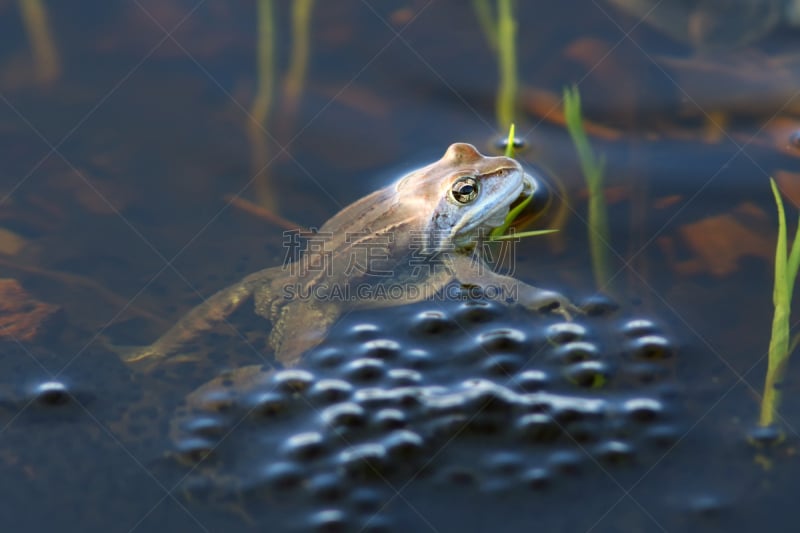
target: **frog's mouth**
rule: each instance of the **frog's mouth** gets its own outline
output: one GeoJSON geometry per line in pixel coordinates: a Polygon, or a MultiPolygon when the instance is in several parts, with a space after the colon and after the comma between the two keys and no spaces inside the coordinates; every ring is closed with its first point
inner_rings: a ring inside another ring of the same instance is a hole
{"type": "MultiPolygon", "coordinates": [[[[528,178],[527,174],[523,184],[523,188],[519,195],[509,206],[509,214],[514,213],[517,208],[522,204],[526,204],[530,202],[534,193],[535,186],[534,188],[533,180],[528,178]]],[[[512,220],[507,220],[508,222],[512,222],[519,217],[519,216],[524,209],[524,207],[517,212],[512,220]]]]}
{"type": "Polygon", "coordinates": [[[534,180],[530,175],[524,174],[522,186],[520,191],[514,200],[510,203],[506,209],[498,210],[497,219],[492,221],[492,225],[490,229],[492,236],[498,236],[504,234],[513,223],[518,220],[533,197],[536,187],[534,180]]]}

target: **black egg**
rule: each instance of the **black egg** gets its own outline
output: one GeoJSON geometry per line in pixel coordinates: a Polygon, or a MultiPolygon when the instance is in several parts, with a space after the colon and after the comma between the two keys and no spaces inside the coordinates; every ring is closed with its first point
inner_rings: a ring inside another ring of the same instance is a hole
{"type": "Polygon", "coordinates": [[[360,347],[360,355],[367,358],[382,360],[390,360],[395,358],[401,352],[401,345],[396,341],[389,339],[375,339],[363,343],[360,347]]]}
{"type": "Polygon", "coordinates": [[[406,350],[401,353],[399,359],[403,366],[416,370],[422,370],[430,367],[433,362],[432,356],[428,351],[421,349],[413,349],[409,350],[406,350]]]}
{"type": "Polygon", "coordinates": [[[384,496],[377,490],[368,486],[358,485],[351,493],[349,499],[354,510],[365,513],[374,513],[382,508],[384,504],[384,496]]]}
{"type": "Polygon", "coordinates": [[[419,454],[422,450],[424,446],[424,440],[420,435],[412,431],[400,429],[393,432],[383,440],[383,444],[389,456],[395,459],[406,460],[419,454]]]}
{"type": "Polygon", "coordinates": [[[455,317],[458,322],[463,322],[467,324],[487,323],[495,319],[501,314],[502,310],[498,304],[494,302],[478,300],[479,301],[469,301],[460,305],[456,311],[455,317]]]}
{"type": "Polygon", "coordinates": [[[635,338],[658,333],[658,327],[651,321],[647,319],[633,319],[622,325],[621,330],[624,335],[631,338],[635,338]]]}
{"type": "Polygon", "coordinates": [[[587,316],[607,316],[619,309],[619,305],[607,296],[602,294],[597,294],[580,303],[579,307],[587,316]]]}
{"type": "Polygon", "coordinates": [[[583,361],[569,365],[564,371],[565,378],[574,385],[581,388],[600,388],[606,385],[611,375],[611,371],[606,363],[599,361],[583,361]]]}
{"type": "Polygon", "coordinates": [[[547,330],[546,334],[549,341],[554,344],[559,345],[585,340],[588,332],[585,327],[574,322],[564,322],[551,325],[547,330]]]}
{"type": "Polygon", "coordinates": [[[412,319],[411,326],[411,332],[413,336],[422,335],[443,335],[452,332],[456,332],[460,329],[457,323],[453,320],[445,313],[437,310],[427,310],[418,314],[412,319]]]}
{"type": "Polygon", "coordinates": [[[635,452],[632,446],[628,443],[616,440],[611,440],[598,444],[592,451],[593,455],[599,459],[602,463],[610,465],[618,465],[631,462],[634,458],[635,452]]]}
{"type": "Polygon", "coordinates": [[[583,361],[597,360],[600,356],[599,351],[595,345],[591,343],[582,341],[576,341],[567,343],[557,347],[550,356],[549,359],[555,363],[567,365],[583,361]]]}
{"type": "Polygon", "coordinates": [[[770,426],[759,426],[749,431],[747,437],[749,442],[758,448],[768,448],[780,443],[785,439],[785,435],[781,429],[777,426],[774,425],[770,426]]]}
{"type": "Polygon", "coordinates": [[[361,478],[368,477],[381,477],[381,473],[385,468],[387,460],[387,453],[386,449],[383,445],[375,443],[367,443],[353,446],[347,448],[340,453],[337,458],[337,462],[346,472],[352,476],[361,478]]]}
{"type": "Polygon", "coordinates": [[[205,391],[198,397],[197,406],[200,410],[207,412],[223,413],[231,411],[238,406],[238,394],[233,390],[225,388],[221,388],[205,391]]]}
{"type": "Polygon", "coordinates": [[[290,400],[283,394],[276,392],[262,392],[249,395],[247,403],[250,409],[251,414],[256,417],[274,417],[286,413],[289,408],[290,400]]]}
{"type": "Polygon", "coordinates": [[[307,483],[306,487],[309,492],[317,499],[324,502],[332,502],[341,500],[346,495],[347,491],[346,482],[337,475],[332,473],[322,473],[311,478],[307,483]]]}
{"type": "Polygon", "coordinates": [[[380,429],[397,429],[405,427],[408,423],[408,419],[406,415],[402,410],[391,408],[387,408],[379,411],[375,414],[373,419],[376,427],[380,429]]]}
{"type": "Polygon", "coordinates": [[[388,370],[387,377],[395,384],[401,386],[415,385],[422,381],[422,374],[416,370],[401,368],[388,370]]]}
{"type": "Polygon", "coordinates": [[[289,369],[276,372],[272,379],[275,389],[281,392],[290,393],[297,393],[306,391],[314,382],[314,376],[310,372],[299,369],[289,369]]]}
{"type": "Polygon", "coordinates": [[[315,350],[308,356],[309,366],[319,368],[328,369],[338,367],[347,359],[347,355],[341,348],[333,346],[334,347],[322,347],[315,350]]]}
{"type": "Polygon", "coordinates": [[[483,349],[489,352],[494,352],[498,351],[507,352],[520,352],[524,349],[527,338],[523,332],[517,329],[509,328],[499,328],[481,333],[478,337],[478,341],[483,349]]]}
{"type": "Polygon", "coordinates": [[[317,512],[310,517],[309,522],[311,531],[326,533],[336,533],[348,531],[350,528],[345,513],[340,510],[329,509],[317,512]]]}
{"type": "Polygon", "coordinates": [[[636,339],[631,343],[631,347],[634,357],[643,360],[663,360],[671,357],[674,352],[669,342],[665,337],[657,335],[647,335],[636,339]]]}
{"type": "Polygon", "coordinates": [[[520,477],[520,481],[526,486],[534,490],[541,490],[547,488],[552,482],[551,473],[545,468],[532,468],[523,472],[520,477]]]}
{"type": "Polygon", "coordinates": [[[576,476],[582,473],[584,466],[585,459],[584,452],[579,452],[568,450],[557,451],[551,454],[548,460],[549,467],[553,471],[565,475],[572,476],[576,476]]]}
{"type": "Polygon", "coordinates": [[[365,410],[359,405],[353,402],[344,402],[327,408],[323,410],[320,416],[325,424],[334,428],[341,427],[360,427],[364,425],[366,416],[365,410]]]}
{"type": "Polygon", "coordinates": [[[487,374],[491,376],[510,377],[524,365],[524,361],[517,355],[505,354],[498,354],[487,357],[481,364],[481,369],[487,374]]]}
{"type": "Polygon", "coordinates": [[[306,432],[291,436],[283,445],[283,452],[289,457],[293,459],[305,461],[315,459],[323,455],[326,447],[326,443],[324,437],[318,432],[306,432]]]}
{"type": "Polygon", "coordinates": [[[178,458],[182,461],[196,464],[206,460],[211,457],[216,445],[215,441],[204,438],[198,437],[189,437],[181,440],[177,442],[175,452],[178,458]]]}
{"type": "Polygon", "coordinates": [[[520,417],[516,422],[516,430],[525,440],[537,443],[549,443],[554,441],[563,434],[562,428],[550,415],[543,413],[532,413],[520,417]]]}
{"type": "Polygon", "coordinates": [[[651,422],[663,417],[664,410],[664,405],[658,400],[651,398],[633,398],[624,402],[623,407],[624,412],[630,420],[637,422],[651,422]]]}
{"type": "Polygon", "coordinates": [[[214,438],[223,436],[229,430],[229,424],[223,419],[218,416],[212,416],[196,415],[184,421],[181,425],[181,429],[187,433],[191,434],[198,437],[214,438]]]}
{"type": "Polygon", "coordinates": [[[346,333],[347,339],[360,343],[378,338],[381,334],[381,327],[375,324],[365,323],[357,324],[349,328],[346,333]]]}
{"type": "Polygon", "coordinates": [[[55,406],[64,405],[70,402],[71,396],[65,384],[59,381],[46,381],[36,386],[32,392],[37,403],[47,406],[55,406]]]}
{"type": "Polygon", "coordinates": [[[276,490],[285,490],[298,487],[303,481],[306,474],[305,470],[297,464],[292,462],[277,462],[267,466],[263,472],[263,478],[267,485],[276,490]]]}
{"type": "Polygon", "coordinates": [[[527,393],[540,391],[546,388],[550,382],[550,378],[547,373],[541,370],[526,370],[514,376],[512,382],[513,386],[523,392],[527,393]]]}
{"type": "Polygon", "coordinates": [[[345,365],[343,369],[343,373],[348,380],[356,382],[368,382],[381,379],[386,374],[386,366],[384,362],[378,359],[370,358],[359,358],[345,365]]]}
{"type": "Polygon", "coordinates": [[[317,405],[328,405],[340,402],[351,397],[353,390],[353,386],[346,381],[338,379],[322,379],[313,384],[308,393],[309,399],[317,405]]]}

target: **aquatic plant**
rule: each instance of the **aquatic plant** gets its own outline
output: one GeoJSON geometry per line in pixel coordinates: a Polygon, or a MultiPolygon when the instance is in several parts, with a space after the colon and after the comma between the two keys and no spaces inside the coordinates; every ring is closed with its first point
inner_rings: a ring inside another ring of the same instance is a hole
{"type": "Polygon", "coordinates": [[[516,28],[517,24],[512,12],[511,0],[498,0],[497,45],[499,64],[499,75],[500,79],[496,107],[497,120],[502,127],[510,126],[513,120],[517,93],[516,49],[515,44],[516,28]]]}
{"type": "MultiPolygon", "coordinates": [[[[276,30],[274,4],[272,0],[258,0],[257,5],[257,87],[250,111],[250,127],[248,131],[252,148],[252,167],[256,173],[255,192],[258,204],[270,211],[277,212],[278,208],[274,188],[267,170],[270,161],[268,156],[267,143],[271,136],[266,133],[266,128],[270,121],[275,98],[276,60],[276,30]]],[[[292,4],[292,46],[290,51],[289,66],[283,81],[282,94],[281,121],[284,125],[292,122],[304,87],[310,54],[310,26],[314,0],[296,0],[292,4]]]]}
{"type": "MultiPolygon", "coordinates": [[[[510,209],[504,221],[503,225],[492,230],[489,239],[494,241],[501,240],[506,240],[532,236],[538,236],[553,233],[558,231],[557,229],[537,230],[516,233],[506,234],[512,224],[532,200],[534,194],[531,194],[512,209],[510,209]]],[[[505,151],[505,157],[515,157],[515,125],[512,123],[509,128],[509,133],[506,144],[505,151]]]]}
{"type": "Polygon", "coordinates": [[[497,47],[497,32],[496,25],[489,0],[473,0],[473,7],[476,13],[477,18],[483,32],[491,49],[496,51],[497,47]]]}
{"type": "Polygon", "coordinates": [[[292,4],[292,20],[293,42],[288,70],[284,82],[284,100],[289,113],[293,115],[304,86],[310,52],[310,23],[314,0],[295,0],[292,4]]]}
{"type": "Polygon", "coordinates": [[[591,148],[582,122],[580,96],[577,86],[564,89],[564,112],[568,131],[578,154],[581,169],[587,184],[589,198],[588,209],[588,234],[590,245],[590,251],[595,283],[598,289],[603,289],[610,279],[609,275],[607,245],[609,241],[609,233],[605,200],[602,189],[605,165],[605,160],[603,156],[598,157],[591,148]]]}
{"type": "Polygon", "coordinates": [[[498,15],[496,21],[489,0],[473,0],[473,5],[478,20],[490,47],[497,54],[499,82],[496,100],[496,116],[499,126],[504,129],[509,127],[514,119],[518,86],[516,62],[516,47],[515,43],[517,23],[514,16],[512,6],[512,0],[497,0],[496,10],[498,15]]]}
{"type": "Polygon", "coordinates": [[[267,139],[264,129],[269,119],[274,96],[275,62],[275,40],[274,8],[272,0],[257,0],[257,31],[258,35],[257,50],[257,86],[255,94],[250,110],[250,120],[248,132],[252,153],[252,165],[255,176],[255,193],[257,202],[263,207],[271,211],[277,211],[276,195],[272,191],[273,187],[267,169],[268,164],[267,139]]]}
{"type": "Polygon", "coordinates": [[[768,366],[761,405],[759,425],[765,427],[774,425],[781,400],[780,385],[784,377],[790,355],[798,343],[789,341],[791,302],[795,282],[800,266],[800,222],[797,228],[790,253],[787,249],[787,228],[785,211],[780,193],[774,180],[770,178],[770,184],[775,200],[778,213],[778,232],[775,257],[773,297],[774,312],[768,354],[768,366]]]}
{"type": "Polygon", "coordinates": [[[53,81],[59,77],[61,70],[59,55],[50,27],[46,7],[42,0],[18,0],[18,5],[26,32],[31,46],[34,66],[38,80],[42,82],[48,82],[53,81]]]}

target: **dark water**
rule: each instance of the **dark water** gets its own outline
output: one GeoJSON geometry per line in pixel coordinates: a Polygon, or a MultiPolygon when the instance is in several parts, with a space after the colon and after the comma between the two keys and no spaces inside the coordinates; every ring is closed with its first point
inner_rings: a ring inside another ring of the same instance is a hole
{"type": "MultiPolygon", "coordinates": [[[[0,2],[0,226],[25,240],[20,251],[0,254],[2,278],[15,278],[34,298],[62,309],[34,341],[3,340],[0,362],[0,525],[10,531],[190,531],[251,530],[612,531],[794,531],[797,482],[798,381],[789,369],[782,412],[786,441],[760,452],[746,441],[757,420],[771,319],[771,276],[776,222],[767,177],[775,175],[789,196],[799,172],[791,135],[796,120],[797,34],[784,22],[756,42],[692,47],[603,2],[517,3],[520,91],[517,130],[528,146],[519,158],[544,170],[568,216],[558,237],[525,240],[518,247],[514,276],[584,303],[596,298],[586,227],[586,192],[573,147],[558,117],[562,88],[578,83],[595,148],[606,157],[613,305],[564,325],[561,320],[476,301],[410,306],[352,313],[293,375],[267,376],[245,388],[226,382],[185,399],[195,388],[229,370],[272,360],[264,335],[269,325],[246,306],[200,344],[204,359],[141,373],[126,366],[108,346],[146,344],[213,291],[284,258],[282,228],[229,204],[226,194],[255,200],[260,175],[247,134],[255,86],[256,15],[253,5],[173,0],[168,2],[88,2],[47,6],[62,70],[54,81],[40,80],[16,2],[0,2]]],[[[309,72],[295,113],[281,93],[292,45],[289,2],[276,2],[276,101],[263,140],[279,214],[300,225],[316,226],[348,204],[414,167],[436,160],[452,141],[470,142],[489,154],[504,132],[495,123],[496,61],[468,2],[418,1],[388,3],[318,2],[314,5],[309,72]]]]}

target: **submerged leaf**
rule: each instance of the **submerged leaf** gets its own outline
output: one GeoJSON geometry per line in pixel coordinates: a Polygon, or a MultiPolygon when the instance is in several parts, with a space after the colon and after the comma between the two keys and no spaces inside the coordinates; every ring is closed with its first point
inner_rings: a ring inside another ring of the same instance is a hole
{"type": "Polygon", "coordinates": [[[42,332],[45,322],[58,311],[59,307],[55,305],[41,302],[36,300],[22,288],[18,281],[11,279],[0,279],[0,339],[9,339],[20,342],[31,342],[42,332]]]}
{"type": "Polygon", "coordinates": [[[737,271],[742,258],[755,256],[769,261],[774,253],[773,244],[767,236],[769,229],[766,223],[766,217],[761,218],[761,213],[750,213],[748,205],[742,204],[729,213],[712,216],[681,226],[678,231],[680,245],[686,248],[690,258],[678,261],[675,249],[677,240],[673,237],[661,237],[658,242],[669,258],[672,267],[680,274],[687,275],[706,273],[716,276],[725,276],[737,271]]]}

